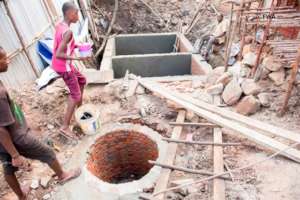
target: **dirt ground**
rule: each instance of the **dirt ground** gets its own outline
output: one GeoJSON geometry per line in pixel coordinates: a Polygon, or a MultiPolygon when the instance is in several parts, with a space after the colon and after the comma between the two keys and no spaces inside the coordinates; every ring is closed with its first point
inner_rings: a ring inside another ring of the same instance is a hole
{"type": "MultiPolygon", "coordinates": [[[[176,110],[160,98],[147,92],[143,94],[133,96],[127,99],[123,97],[120,91],[122,80],[118,80],[106,85],[87,86],[84,96],[84,103],[92,103],[99,107],[101,112],[101,120],[104,125],[118,122],[125,123],[139,123],[148,126],[167,138],[171,135],[172,129],[168,122],[175,121],[177,114],[176,110]]],[[[57,80],[50,86],[39,92],[35,90],[34,84],[30,83],[17,91],[11,91],[11,95],[21,106],[34,135],[47,145],[53,143],[59,147],[56,151],[58,158],[63,164],[67,164],[74,152],[79,151],[78,145],[59,135],[58,128],[62,122],[62,118],[68,93],[61,79],[57,80]]],[[[255,167],[233,174],[234,181],[226,181],[226,199],[231,200],[298,200],[300,193],[299,185],[300,175],[300,165],[281,157],[278,157],[255,167]]],[[[205,1],[199,0],[186,0],[182,1],[176,0],[145,0],[163,19],[162,21],[138,0],[121,0],[119,13],[112,33],[133,33],[177,31],[181,20],[184,27],[189,24],[199,5],[205,1]]],[[[268,82],[266,83],[265,90],[271,94],[271,105],[267,108],[263,108],[251,117],[298,133],[300,126],[300,109],[299,92],[294,90],[289,106],[289,110],[283,118],[277,115],[278,111],[282,104],[286,85],[277,87],[268,82]]],[[[244,146],[232,147],[226,147],[224,151],[226,164],[232,169],[263,159],[271,152],[239,136],[224,134],[224,142],[242,142],[244,146]]],[[[213,171],[213,152],[211,147],[202,147],[179,145],[179,149],[176,157],[175,164],[186,168],[213,171]]],[[[174,200],[192,200],[211,199],[212,187],[211,182],[195,186],[186,190],[167,193],[167,199],[174,200]]],[[[215,16],[213,12],[207,11],[203,15],[195,27],[187,37],[193,42],[211,30],[215,22],[215,16]]],[[[42,177],[51,177],[52,173],[46,166],[34,160],[32,164],[33,171],[29,172],[19,171],[18,176],[23,184],[31,184],[32,180],[38,180],[42,177]]],[[[95,14],[100,28],[105,22],[110,20],[114,2],[110,0],[97,0],[100,10],[95,14]]],[[[192,136],[195,141],[212,140],[212,131],[208,129],[191,127],[183,129],[183,139],[192,136]]],[[[30,193],[30,199],[41,199],[47,194],[53,195],[59,186],[55,179],[52,177],[47,188],[40,187],[30,193]]],[[[5,182],[0,168],[0,199],[7,200],[15,199],[14,195],[5,182]]],[[[177,172],[172,172],[171,180],[191,178],[199,178],[202,176],[189,175],[177,172]]],[[[189,93],[195,92],[190,81],[181,86],[189,93]]],[[[222,59],[218,57],[219,61],[213,60],[215,67],[222,63],[222,59]]],[[[75,125],[74,129],[80,137],[85,137],[79,130],[75,125]]],[[[195,116],[188,120],[197,122],[202,120],[195,116]]],[[[227,11],[228,7],[221,7],[221,11],[227,11]]],[[[104,32],[102,27],[100,31],[104,32]]]]}

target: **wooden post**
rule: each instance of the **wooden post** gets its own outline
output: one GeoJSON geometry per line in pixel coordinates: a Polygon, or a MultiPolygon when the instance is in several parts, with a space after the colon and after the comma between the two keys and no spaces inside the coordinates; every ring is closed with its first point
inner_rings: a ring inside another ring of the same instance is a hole
{"type": "Polygon", "coordinates": [[[284,115],[286,111],[288,106],[288,102],[290,98],[293,88],[296,78],[297,75],[300,62],[300,48],[299,46],[298,53],[295,63],[292,64],[292,69],[291,78],[290,78],[288,87],[286,96],[285,97],[283,105],[281,109],[280,114],[282,116],[284,115]]]}
{"type": "Polygon", "coordinates": [[[4,6],[8,16],[15,30],[22,47],[27,58],[36,77],[40,76],[39,75],[39,73],[35,67],[34,63],[32,59],[28,50],[27,50],[25,42],[20,32],[10,10],[8,5],[7,0],[4,0],[4,6]]]}
{"type": "MultiPolygon", "coordinates": [[[[271,18],[270,16],[265,27],[264,32],[263,39],[259,48],[257,52],[257,55],[254,67],[253,66],[251,74],[252,76],[253,77],[256,72],[258,66],[260,62],[260,59],[261,55],[265,42],[266,41],[268,36],[271,23],[272,19],[272,16],[271,18]]],[[[272,0],[272,2],[270,10],[270,15],[272,15],[274,10],[274,0],[272,0]]]]}
{"type": "Polygon", "coordinates": [[[54,7],[53,2],[52,2],[48,0],[42,0],[42,2],[44,5],[46,9],[48,16],[50,19],[53,27],[55,27],[56,20],[57,18],[57,13],[54,7]]]}
{"type": "Polygon", "coordinates": [[[247,27],[246,23],[247,19],[243,22],[242,20],[241,24],[242,23],[241,27],[242,26],[241,30],[242,32],[242,36],[240,44],[240,51],[238,56],[238,60],[241,61],[243,56],[243,49],[245,45],[245,36],[247,28],[247,27]]]}
{"type": "Polygon", "coordinates": [[[231,33],[235,31],[233,30],[232,29],[233,13],[233,8],[234,4],[235,3],[231,2],[231,7],[230,18],[229,29],[226,34],[227,35],[226,38],[226,43],[225,58],[225,65],[224,63],[225,68],[225,72],[227,71],[228,67],[228,63],[230,51],[231,45],[230,46],[231,37],[231,33]]]}
{"type": "Polygon", "coordinates": [[[96,41],[100,40],[99,39],[95,25],[94,21],[90,13],[85,4],[86,1],[80,0],[79,1],[78,0],[79,4],[79,5],[82,12],[83,16],[89,20],[89,27],[91,32],[92,38],[96,41]]]}

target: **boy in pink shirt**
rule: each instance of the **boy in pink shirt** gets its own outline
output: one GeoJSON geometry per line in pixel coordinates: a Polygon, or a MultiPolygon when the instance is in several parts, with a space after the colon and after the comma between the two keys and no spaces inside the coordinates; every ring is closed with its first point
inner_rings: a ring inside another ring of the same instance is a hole
{"type": "Polygon", "coordinates": [[[74,51],[77,46],[76,45],[74,39],[73,34],[70,28],[70,23],[76,23],[79,19],[77,6],[71,2],[67,2],[63,4],[62,10],[64,16],[64,20],[57,25],[56,28],[54,42],[54,48],[52,62],[52,66],[55,71],[62,77],[65,83],[68,87],[70,91],[70,96],[68,102],[67,109],[64,118],[63,124],[60,130],[62,133],[70,137],[77,138],[72,132],[70,128],[70,122],[73,114],[76,107],[81,105],[82,101],[83,92],[86,81],[85,77],[75,68],[72,62],[74,60],[84,60],[89,58],[87,57],[74,57],[74,51]]]}

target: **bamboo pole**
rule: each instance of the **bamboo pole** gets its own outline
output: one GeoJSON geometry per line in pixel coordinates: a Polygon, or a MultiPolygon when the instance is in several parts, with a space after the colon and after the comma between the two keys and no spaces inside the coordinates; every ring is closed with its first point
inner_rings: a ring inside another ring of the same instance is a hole
{"type": "Polygon", "coordinates": [[[202,146],[206,145],[219,146],[240,146],[243,144],[239,143],[217,143],[204,141],[204,142],[193,141],[179,140],[167,138],[163,138],[162,140],[169,142],[185,144],[190,145],[204,145],[202,146]]]}
{"type": "MultiPolygon", "coordinates": [[[[263,48],[266,40],[267,40],[267,36],[268,36],[271,23],[272,19],[270,18],[269,17],[267,24],[266,24],[264,32],[263,39],[260,46],[258,50],[256,59],[255,64],[251,72],[253,77],[254,75],[255,74],[260,61],[260,57],[262,53],[263,48]]],[[[274,9],[274,0],[272,0],[271,7],[271,11],[275,10],[274,9]]]]}
{"type": "Polygon", "coordinates": [[[35,75],[37,78],[39,75],[39,73],[35,67],[34,63],[31,57],[29,52],[26,48],[26,45],[24,39],[21,34],[19,29],[18,28],[14,18],[10,10],[8,5],[7,0],[5,0],[3,1],[5,9],[10,20],[14,28],[21,45],[24,52],[28,60],[35,75]]]}
{"type": "MultiPolygon", "coordinates": [[[[149,160],[148,162],[153,165],[160,166],[160,167],[169,169],[174,170],[180,171],[193,174],[198,174],[208,176],[210,176],[215,175],[211,172],[200,170],[195,170],[187,168],[179,167],[173,165],[169,165],[161,163],[154,161],[149,160]]],[[[225,180],[231,180],[230,178],[225,176],[223,176],[219,177],[225,180]]]]}
{"type": "Polygon", "coordinates": [[[197,126],[210,127],[214,128],[215,127],[219,127],[218,125],[211,123],[193,123],[185,122],[181,123],[175,122],[171,122],[168,124],[173,125],[188,126],[197,126]]]}
{"type": "Polygon", "coordinates": [[[226,41],[225,59],[225,72],[227,71],[228,67],[228,63],[230,51],[231,45],[230,46],[231,40],[231,35],[232,31],[234,34],[234,30],[232,30],[233,13],[233,10],[234,4],[232,1],[231,3],[230,20],[229,25],[229,29],[226,34],[227,34],[226,41]]]}
{"type": "Polygon", "coordinates": [[[290,77],[287,93],[285,97],[283,105],[281,109],[280,114],[281,116],[285,114],[286,111],[288,106],[288,102],[290,98],[293,88],[296,78],[297,75],[300,62],[300,48],[299,46],[298,53],[296,60],[292,65],[292,70],[291,79],[290,77]]]}

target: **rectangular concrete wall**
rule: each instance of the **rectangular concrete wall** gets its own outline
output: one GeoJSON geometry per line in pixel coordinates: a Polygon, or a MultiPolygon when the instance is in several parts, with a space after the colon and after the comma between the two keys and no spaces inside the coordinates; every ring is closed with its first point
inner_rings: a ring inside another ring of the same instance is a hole
{"type": "Polygon", "coordinates": [[[158,34],[146,34],[124,35],[119,35],[115,37],[115,54],[116,56],[121,55],[135,55],[148,54],[165,53],[169,53],[173,52],[174,46],[176,41],[176,37],[177,37],[176,33],[162,33],[158,34]]]}
{"type": "Polygon", "coordinates": [[[146,77],[165,76],[184,75],[191,74],[191,54],[179,53],[175,53],[173,54],[155,54],[147,55],[125,56],[117,56],[112,58],[112,65],[114,72],[114,77],[119,78],[124,77],[127,69],[129,72],[139,76],[146,77]]]}

